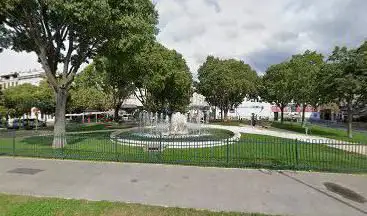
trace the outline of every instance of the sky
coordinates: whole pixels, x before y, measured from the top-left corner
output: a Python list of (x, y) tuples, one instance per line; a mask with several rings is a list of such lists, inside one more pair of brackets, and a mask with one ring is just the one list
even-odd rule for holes
[[(316, 50), (327, 56), (335, 46), (347, 46), (353, 48), (361, 44), (367, 37), (367, 0), (361, 0), (232, 0), (153, 0), (159, 13), (159, 26), (160, 32), (156, 39), (168, 48), (177, 50), (183, 55), (191, 71), (195, 76), (199, 67), (205, 60), (208, 55), (212, 55), (222, 58), (233, 58), (240, 59), (249, 64), (260, 74), (264, 73), (267, 67), (273, 64), (279, 63), (290, 58), (294, 54), (301, 53), (307, 49)], [(7, 50), (0, 54), (0, 73), (16, 71), (22, 71), (41, 67), (37, 60), (35, 54), (23, 53), (17, 53)]]

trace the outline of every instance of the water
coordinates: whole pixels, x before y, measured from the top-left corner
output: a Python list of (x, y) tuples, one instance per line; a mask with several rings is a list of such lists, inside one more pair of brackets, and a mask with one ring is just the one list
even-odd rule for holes
[(201, 111), (197, 110), (196, 112), (191, 112), (187, 115), (178, 112), (172, 114), (171, 119), (169, 116), (162, 113), (158, 113), (148, 112), (144, 111), (139, 114), (139, 133), (143, 134), (146, 136), (177, 136), (188, 135), (192, 136), (205, 134), (205, 131), (202, 124), (203, 124), (201, 120), (203, 116)]

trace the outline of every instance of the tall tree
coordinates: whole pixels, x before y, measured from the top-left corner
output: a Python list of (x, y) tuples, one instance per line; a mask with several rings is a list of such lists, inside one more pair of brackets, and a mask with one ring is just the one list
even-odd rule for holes
[(360, 52), (355, 49), (348, 49), (345, 47), (335, 47), (335, 48), (328, 60), (328, 64), (324, 69), (324, 74), (326, 82), (324, 82), (326, 89), (330, 92), (329, 96), (333, 99), (337, 100), (346, 106), (347, 110), (348, 133), (348, 137), (352, 138), (352, 131), (353, 113), (354, 109), (361, 104), (365, 104), (367, 92), (367, 71), (364, 53)]
[(135, 93), (138, 98), (147, 110), (157, 112), (163, 112), (164, 110), (172, 112), (184, 112), (189, 104), (192, 93), (192, 76), (186, 63), (181, 54), (180, 54), (174, 50), (170, 50), (158, 43), (156, 43), (151, 46), (147, 46), (140, 54), (135, 57), (132, 70), (134, 71), (136, 79), (134, 80), (134, 84), (137, 89)]
[(229, 109), (235, 108), (243, 102), (244, 98), (253, 95), (256, 91), (256, 84), (258, 81), (257, 73), (247, 64), (242, 61), (232, 59), (222, 60), (218, 58), (214, 58), (213, 56), (208, 56), (205, 62), (198, 70), (198, 76), (199, 82), (197, 85), (199, 93), (205, 96), (207, 101), (210, 105), (218, 107), (221, 111), (221, 119), (227, 119)]
[(110, 56), (108, 57), (102, 57), (97, 60), (94, 65), (91, 65), (91, 70), (90, 72), (95, 74), (94, 77), (99, 77), (95, 82), (98, 86), (110, 100), (112, 104), (112, 108), (114, 109), (114, 120), (118, 123), (119, 117), (118, 113), (125, 99), (132, 95), (134, 91), (134, 87), (132, 79), (132, 74), (131, 67), (130, 63), (125, 60), (127, 59), (119, 59), (118, 56)]
[(290, 61), (289, 65), (292, 68), (291, 81), (293, 85), (292, 88), (293, 99), (295, 103), (297, 103), (302, 106), (302, 125), (305, 121), (305, 112), (307, 105), (312, 105), (315, 109), (322, 100), (322, 95), (318, 88), (318, 84), (320, 83), (318, 79), (321, 67), (323, 66), (323, 56), (314, 51), (307, 50), (302, 54), (294, 55)]
[(273, 65), (268, 68), (265, 74), (262, 78), (262, 83), (260, 91), (260, 96), (266, 101), (270, 103), (274, 103), (280, 108), (281, 114), (281, 124), (284, 120), (284, 109), (292, 100), (294, 96), (292, 90), (293, 90), (293, 86), (291, 78), (293, 73), (292, 69), (289, 62), (284, 62), (279, 64)]
[[(149, 0), (135, 0), (129, 1), (108, 0), (2, 0), (0, 5), (0, 48), (10, 48), (16, 51), (27, 51), (36, 53), (45, 71), (48, 81), (56, 93), (56, 104), (53, 147), (57, 148), (65, 146), (65, 113), (68, 91), (81, 64), (94, 57), (96, 53), (113, 49), (117, 47), (129, 50), (133, 50), (141, 45), (144, 41), (152, 39), (156, 33), (157, 15), (153, 3)], [(59, 73), (58, 68), (60, 63), (64, 64)]]

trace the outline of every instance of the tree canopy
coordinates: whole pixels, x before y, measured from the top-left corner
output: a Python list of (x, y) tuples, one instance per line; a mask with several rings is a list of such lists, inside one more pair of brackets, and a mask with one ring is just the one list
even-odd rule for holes
[(158, 43), (154, 43), (154, 44), (145, 48), (140, 54), (135, 57), (133, 69), (136, 79), (134, 80), (134, 84), (137, 89), (136, 94), (139, 99), (147, 110), (161, 112), (166, 111), (175, 112), (184, 112), (189, 104), (192, 93), (192, 76), (186, 63), (181, 54), (180, 54), (174, 50), (170, 50)]
[(292, 102), (293, 96), (293, 89), (292, 76), (293, 72), (291, 66), (288, 62), (284, 62), (279, 64), (273, 65), (268, 68), (265, 74), (262, 78), (262, 83), (260, 92), (261, 98), (271, 103), (275, 103), (280, 109), (281, 113), (281, 122), (283, 122), (284, 116), (284, 109), (288, 104), (288, 103)]
[(54, 94), (52, 90), (48, 84), (46, 80), (44, 80), (37, 86), (30, 84), (24, 84), (5, 89), (3, 92), (4, 96), (4, 105), (7, 110), (14, 110), (17, 116), (30, 113), (32, 108), (35, 107), (39, 109), (42, 113), (47, 114), (53, 114), (55, 106)]
[(103, 77), (103, 74), (97, 73), (94, 69), (94, 64), (90, 64), (80, 73), (76, 77), (72, 87), (70, 91), (70, 102), (68, 105), (68, 111), (74, 113), (80, 113), (88, 110), (105, 111), (111, 108), (111, 99), (110, 95), (106, 94), (103, 90), (98, 84)]
[(324, 87), (328, 93), (328, 97), (346, 105), (348, 116), (348, 136), (352, 139), (352, 131), (353, 111), (356, 107), (365, 105), (367, 93), (367, 71), (365, 53), (356, 49), (348, 49), (345, 47), (336, 47), (328, 59), (328, 64), (324, 68)]
[(323, 59), (323, 55), (316, 52), (307, 50), (303, 54), (293, 55), (289, 63), (291, 70), (290, 80), (287, 81), (293, 83), (292, 89), (293, 101), (298, 104), (302, 105), (302, 123), (304, 123), (306, 106), (310, 104), (311, 105), (316, 108), (323, 100), (323, 94), (320, 93), (319, 78), (320, 71), (324, 63)]
[(221, 109), (222, 119), (224, 113), (224, 118), (226, 118), (229, 110), (236, 107), (243, 102), (244, 98), (256, 94), (258, 78), (256, 72), (247, 64), (242, 61), (231, 59), (223, 60), (212, 56), (208, 56), (205, 62), (198, 70), (198, 75), (199, 83), (197, 83), (197, 91), (206, 97), (206, 100), (210, 105), (215, 106)]
[[(0, 48), (10, 48), (16, 51), (36, 52), (45, 72), (48, 80), (56, 94), (56, 101), (54, 135), (54, 147), (61, 147), (66, 143), (66, 139), (62, 138), (65, 133), (65, 114), (68, 91), (82, 63), (86, 62), (98, 54), (115, 49), (122, 49), (132, 52), (146, 42), (152, 40), (157, 32), (156, 27), (158, 15), (151, 0), (122, 1), (116, 0), (2, 0), (0, 4)], [(62, 65), (61, 70), (57, 70), (60, 63)]]

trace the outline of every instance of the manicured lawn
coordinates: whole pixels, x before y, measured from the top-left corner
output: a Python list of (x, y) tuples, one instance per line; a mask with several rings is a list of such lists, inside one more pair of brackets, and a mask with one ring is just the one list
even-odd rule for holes
[(67, 132), (76, 132), (95, 131), (102, 130), (119, 129), (123, 129), (128, 128), (133, 126), (134, 125), (123, 124), (119, 124), (112, 122), (108, 123), (87, 123), (83, 124), (79, 123), (68, 123), (66, 128)]
[[(342, 172), (367, 172), (367, 156), (333, 148), (321, 143), (304, 143), (291, 139), (286, 139), (268, 136), (248, 134), (243, 135), (240, 141), (233, 143), (228, 143), (223, 140), (223, 146), (212, 147), (208, 148), (166, 149), (163, 152), (145, 151), (143, 147), (138, 147), (131, 145), (121, 145), (110, 139), (110, 133), (104, 132), (97, 133), (75, 134), (68, 135), (67, 140), (68, 144), (65, 148), (56, 150), (51, 148), (52, 136), (35, 136), (15, 139), (14, 148), (13, 147), (13, 140), (9, 138), (0, 138), (0, 154), (36, 157), (90, 160), (117, 161), (160, 163), (181, 164), (207, 166), (242, 167), (260, 167), (278, 169), (318, 170)], [(353, 144), (353, 149), (362, 152), (363, 146)], [(145, 145), (149, 141), (143, 141)]]
[(209, 123), (215, 125), (231, 126), (239, 126), (243, 124), (248, 124), (248, 122), (236, 120), (232, 120), (224, 121), (219, 120), (215, 121)]
[[(137, 125), (133, 124), (119, 124), (112, 122), (108, 123), (83, 123), (85, 124), (79, 123), (68, 123), (66, 126), (66, 131), (69, 132), (87, 132), (105, 130), (111, 130), (124, 129), (134, 127)], [(53, 131), (53, 127), (49, 126), (49, 127), (40, 128), (37, 130), (34, 129), (32, 130), (19, 129), (14, 131), (15, 130), (5, 130), (7, 129), (0, 130), (0, 137), (5, 137), (12, 136), (12, 133), (16, 133), (17, 136), (30, 136), (48, 133), (52, 133)]]
[[(332, 128), (324, 126), (312, 124), (308, 124), (307, 126), (309, 129), (309, 134), (312, 135), (320, 136), (333, 139), (352, 142), (360, 142), (366, 144), (367, 144), (367, 133), (357, 132), (358, 131), (353, 131), (353, 137), (352, 139), (348, 138), (347, 133), (347, 131), (342, 129), (336, 128)], [(282, 124), (279, 122), (273, 122), (271, 125), (272, 127), (301, 133), (305, 134), (305, 128), (302, 127), (301, 123), (285, 122)]]
[(20, 196), (0, 194), (0, 215), (13, 216), (75, 216), (131, 216), (189, 216), (220, 216), (218, 215), (227, 216), (266, 216), (262, 214), (230, 213), (219, 212), (217, 213), (207, 211), (191, 209), (171, 208), (159, 207), (135, 204), (129, 204), (113, 202), (100, 201), (100, 202), (81, 200), (72, 200), (49, 198), (38, 198), (26, 196)]

